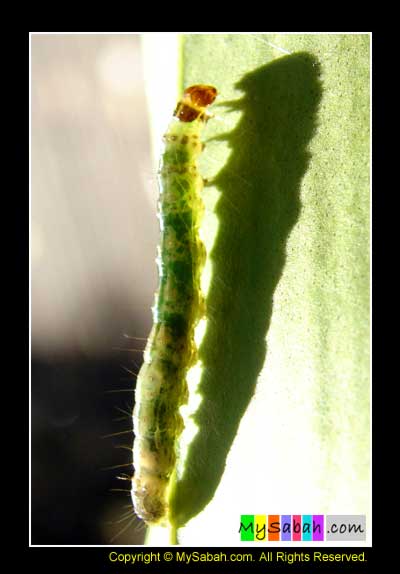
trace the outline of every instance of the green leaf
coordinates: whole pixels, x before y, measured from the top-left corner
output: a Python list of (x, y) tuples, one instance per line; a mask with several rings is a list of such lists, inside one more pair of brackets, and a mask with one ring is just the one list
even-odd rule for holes
[(370, 520), (370, 325), (369, 321), (370, 137), (369, 81), (370, 34), (192, 34), (182, 38), (182, 87), (197, 83), (216, 85), (219, 95), (206, 131), (206, 147), (201, 160), (201, 173), (210, 181), (204, 192), (206, 211), (202, 232), (209, 257), (204, 277), (207, 284), (207, 322), (199, 353), (203, 369), (192, 398), (200, 403), (192, 418), (197, 431), (183, 455), (171, 503), (180, 543), (187, 545), (238, 544), (240, 514), (299, 513), (366, 514)]

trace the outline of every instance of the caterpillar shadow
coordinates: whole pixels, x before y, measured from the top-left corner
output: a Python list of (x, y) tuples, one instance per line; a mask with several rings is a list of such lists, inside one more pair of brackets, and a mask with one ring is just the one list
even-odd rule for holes
[[(207, 299), (207, 313), (210, 319), (198, 354), (204, 368), (199, 390), (203, 400), (193, 419), (200, 429), (189, 449), (184, 475), (178, 480), (171, 504), (172, 517), (179, 527), (198, 513), (212, 500), (224, 471), (226, 459), (242, 418), (254, 393), (258, 376), (266, 360), (266, 335), (272, 318), (274, 293), (285, 265), (287, 239), (300, 215), (300, 185), (310, 159), (308, 145), (315, 131), (318, 106), (322, 93), (318, 62), (309, 53), (297, 53), (274, 61), (245, 76), (236, 86), (245, 93), (242, 99), (227, 103), (232, 109), (242, 111), (241, 119), (234, 131), (219, 138), (227, 140), (232, 150), (229, 160), (213, 182), (222, 193), (216, 209), (219, 220), (218, 234), (212, 251), (213, 275)], [(248, 445), (263, 457), (262, 431), (259, 444)]]

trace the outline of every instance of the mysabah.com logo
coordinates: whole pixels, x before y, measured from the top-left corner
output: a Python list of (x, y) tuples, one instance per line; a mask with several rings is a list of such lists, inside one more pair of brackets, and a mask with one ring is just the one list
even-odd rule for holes
[(270, 542), (285, 541), (299, 541), (318, 542), (326, 540), (341, 541), (366, 541), (366, 515), (241, 515), (239, 532), (241, 541), (266, 541)]

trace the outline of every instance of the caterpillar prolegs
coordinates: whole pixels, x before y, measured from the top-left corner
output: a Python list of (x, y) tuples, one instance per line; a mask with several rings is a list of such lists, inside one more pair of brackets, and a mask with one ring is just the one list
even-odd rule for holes
[(186, 403), (188, 394), (186, 376), (189, 369), (196, 361), (197, 352), (194, 340), (194, 328), (204, 313), (204, 304), (200, 288), (201, 273), (205, 259), (205, 249), (199, 237), (199, 231), (203, 210), (201, 195), (203, 180), (198, 171), (197, 160), (203, 148), (200, 137), (203, 126), (209, 117), (206, 109), (216, 99), (217, 91), (213, 86), (195, 85), (186, 89), (174, 112), (173, 118), (164, 137), (165, 145), (159, 172), (160, 197), (159, 210), (161, 233), (161, 245), (158, 259), (159, 273), (159, 289), (153, 309), (154, 324), (148, 340), (145, 352), (145, 361), (138, 375), (133, 420), (135, 439), (133, 450), (134, 473), (131, 494), (136, 514), (148, 524), (159, 524), (164, 525), (168, 523), (168, 497), (170, 484), (176, 461), (176, 442), (183, 429), (183, 421), (179, 411), (180, 406)]

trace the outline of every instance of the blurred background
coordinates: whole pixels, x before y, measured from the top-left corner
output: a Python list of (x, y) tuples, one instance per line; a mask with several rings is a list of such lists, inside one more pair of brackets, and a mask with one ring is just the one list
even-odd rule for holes
[(31, 380), (32, 444), (31, 471), (31, 544), (141, 544), (145, 532), (133, 518), (129, 493), (130, 482), (116, 477), (132, 474), (130, 447), (132, 443), (130, 412), (133, 404), (134, 375), (142, 363), (142, 351), (152, 323), (151, 308), (157, 284), (156, 252), (159, 230), (156, 214), (157, 189), (155, 169), (151, 162), (149, 134), (142, 65), (140, 36), (133, 34), (32, 34), (31, 39), (31, 338), (32, 361)]

